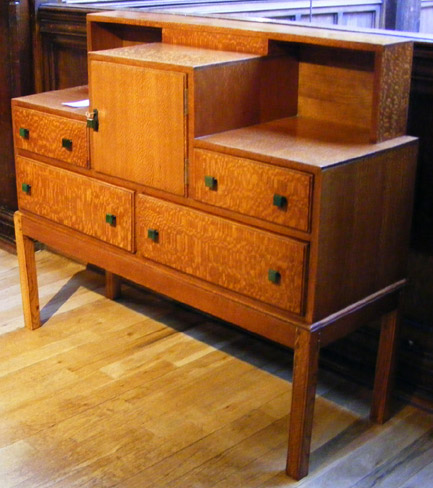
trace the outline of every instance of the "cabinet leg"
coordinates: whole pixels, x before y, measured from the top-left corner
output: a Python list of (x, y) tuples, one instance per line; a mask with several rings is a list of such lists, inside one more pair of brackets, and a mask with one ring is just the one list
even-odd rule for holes
[(286, 471), (288, 475), (297, 480), (301, 479), (308, 474), (310, 450), (317, 377), (319, 352), (319, 339), (318, 335), (305, 330), (298, 330), (296, 334), (294, 357), (294, 364), (291, 409), (289, 427), (289, 438)]
[(106, 271), (105, 274), (105, 296), (110, 299), (114, 300), (120, 297), (121, 293), (121, 281), (120, 277), (110, 272)]
[(384, 423), (389, 417), (389, 411), (392, 388), (393, 388), (396, 353), (398, 342), (398, 335), (399, 323), (398, 310), (395, 310), (381, 317), (381, 328), (379, 345), (377, 357), (375, 377), (370, 419), (378, 423)]
[(37, 280), (34, 242), (28, 237), (23, 234), (22, 227), (22, 215), (17, 211), (14, 216), (14, 220), (18, 261), (19, 265), (21, 292), (22, 296), (23, 310), (25, 325), (27, 328), (33, 330), (39, 328), (41, 324), (40, 320), (39, 301)]

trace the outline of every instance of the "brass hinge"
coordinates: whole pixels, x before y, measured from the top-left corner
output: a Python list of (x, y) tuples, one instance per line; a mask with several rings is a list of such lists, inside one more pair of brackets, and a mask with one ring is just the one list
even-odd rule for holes
[(96, 132), (98, 131), (99, 127), (98, 111), (99, 110), (95, 109), (91, 112), (87, 112), (86, 114), (87, 120), (87, 127), (92, 129)]
[(184, 90), (184, 115), (188, 115), (188, 88), (185, 87)]

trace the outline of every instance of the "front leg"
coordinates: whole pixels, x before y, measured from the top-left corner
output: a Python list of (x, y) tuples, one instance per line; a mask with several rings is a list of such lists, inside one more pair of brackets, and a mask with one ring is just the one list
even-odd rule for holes
[(19, 211), (14, 213), (14, 220), (17, 252), (19, 267), (23, 310), (25, 325), (28, 329), (34, 330), (41, 326), (40, 318), (38, 290), (36, 269), (34, 241), (23, 234), (22, 225), (22, 215)]
[(296, 333), (294, 355), (294, 364), (291, 408), (289, 428), (289, 439), (286, 471), (288, 475), (297, 480), (301, 479), (308, 474), (314, 409), (318, 367), (319, 349), (319, 335), (303, 329), (298, 329)]

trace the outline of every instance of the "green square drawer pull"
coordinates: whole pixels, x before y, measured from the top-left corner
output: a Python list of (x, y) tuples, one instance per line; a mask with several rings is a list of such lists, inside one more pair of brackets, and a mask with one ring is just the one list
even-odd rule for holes
[(281, 276), (280, 272), (272, 269), (269, 269), (268, 272), (268, 277), (269, 281), (275, 284), (279, 284), (281, 280)]
[(26, 183), (22, 183), (22, 191), (28, 195), (30, 194), (31, 190), (31, 185)]
[(206, 175), (204, 178), (205, 186), (210, 189), (212, 190), (216, 190), (217, 186), (217, 180), (216, 178), (212, 176)]
[(159, 233), (158, 230), (154, 229), (148, 229), (148, 238), (155, 242), (157, 242), (159, 237)]
[(112, 214), (106, 214), (106, 218), (105, 219), (108, 224), (114, 227), (116, 226), (116, 216)]
[(72, 151), (73, 141), (71, 139), (63, 138), (62, 139), (62, 147), (70, 151)]
[(24, 139), (29, 139), (29, 129), (20, 127), (22, 128), (19, 129), (19, 135)]
[(284, 196), (278, 194), (274, 194), (273, 199), (273, 205), (279, 208), (283, 208), (287, 206), (287, 198)]

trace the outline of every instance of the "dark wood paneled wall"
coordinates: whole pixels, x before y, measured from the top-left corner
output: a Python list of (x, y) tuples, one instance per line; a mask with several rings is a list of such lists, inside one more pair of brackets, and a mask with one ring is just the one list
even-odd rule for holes
[(21, 0), (21, 2), (0, 2), (0, 136), (0, 240), (6, 245), (12, 245), (14, 237), (12, 218), (12, 213), (17, 205), (14, 167), (10, 101), (11, 97), (34, 92), (33, 75), (32, 50), (28, 48), (32, 45), (31, 23), (32, 8), (28, 0)]
[[(416, 42), (414, 58), (408, 133), (420, 137), (419, 164), (409, 269), (409, 285), (403, 297), (404, 318), (398, 372), (398, 387), (404, 394), (433, 399), (433, 191), (433, 109), (433, 47), (433, 43)], [(40, 8), (35, 53), (35, 84), (38, 92), (87, 83), (86, 40), (85, 17), (87, 9), (50, 7)], [(11, 235), (11, 214), (16, 205), (9, 102), (10, 97), (32, 91), (33, 78), (27, 73), (31, 66), (31, 51), (17, 47), (24, 46), (24, 42), (13, 45), (16, 34), (5, 19), (5, 3), (1, 3), (0, 12), (0, 56), (12, 62), (0, 64), (1, 115), (0, 148), (0, 183), (5, 190), (0, 195), (0, 236)], [(370, 325), (358, 331), (349, 338), (339, 342), (323, 351), (322, 360), (328, 367), (362, 381), (369, 382), (373, 376), (377, 344), (377, 329)], [(30, 32), (24, 29), (25, 35), (24, 39), (28, 39)], [(28, 26), (28, 19), (20, 23)]]

